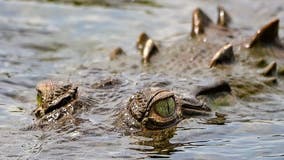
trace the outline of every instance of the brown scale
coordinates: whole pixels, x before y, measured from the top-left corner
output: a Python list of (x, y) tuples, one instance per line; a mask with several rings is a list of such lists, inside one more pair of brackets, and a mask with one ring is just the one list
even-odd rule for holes
[(217, 25), (221, 26), (222, 27), (228, 27), (228, 26), (231, 22), (232, 21), (230, 16), (227, 12), (222, 6), (219, 6), (217, 7), (218, 13)]
[(76, 97), (76, 95), (75, 95), (77, 91), (76, 90), (75, 88), (72, 88), (72, 84), (67, 84), (69, 85), (65, 85), (57, 89), (53, 92), (51, 92), (49, 100), (49, 103), (50, 105), (59, 98), (63, 96), (64, 95), (70, 95), (72, 97)]
[(198, 35), (203, 34), (205, 32), (205, 28), (209, 26), (212, 22), (212, 21), (200, 8), (196, 8), (193, 12), (192, 17), (192, 27), (191, 36), (194, 37)]
[(132, 115), (133, 115), (133, 117), (139, 121), (141, 121), (145, 112), (146, 112), (147, 106), (146, 108), (147, 102), (146, 98), (142, 92), (137, 92), (133, 99), (131, 99), (129, 105), (128, 105)]
[(63, 85), (63, 82), (56, 82), (49, 80), (48, 81), (44, 81), (40, 82), (37, 86), (38, 98), (40, 98), (42, 102), (38, 102), (37, 108), (34, 111), (35, 115), (39, 118), (54, 110), (55, 110), (73, 102), (77, 97), (77, 87), (71, 84)]

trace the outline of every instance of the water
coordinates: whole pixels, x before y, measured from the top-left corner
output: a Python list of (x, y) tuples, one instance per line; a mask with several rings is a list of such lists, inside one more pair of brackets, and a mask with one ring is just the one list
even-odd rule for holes
[[(207, 125), (201, 124), (205, 117), (184, 120), (179, 124), (174, 136), (162, 143), (158, 143), (149, 138), (134, 136), (129, 136), (108, 130), (113, 127), (109, 121), (114, 107), (121, 107), (131, 94), (146, 86), (163, 84), (185, 95), (192, 89), (189, 85), (200, 83), (200, 79), (193, 77), (189, 82), (187, 76), (168, 75), (164, 73), (152, 73), (142, 69), (137, 74), (137, 70), (126, 70), (121, 73), (115, 74), (115, 70), (104, 64), (109, 62), (108, 55), (115, 47), (122, 46), (128, 54), (127, 63), (135, 63), (141, 68), (134, 45), (135, 46), (136, 37), (144, 30), (164, 45), (169, 45), (190, 32), (191, 13), (195, 7), (202, 7), (212, 18), (216, 17), (216, 6), (220, 3), (228, 10), (233, 18), (232, 28), (241, 28), (242, 33), (253, 34), (257, 28), (276, 16), (280, 18), (280, 36), (283, 40), (284, 3), (280, 1), (260, 1), (256, 2), (248, 0), (234, 1), (195, 1), (181, 0), (177, 2), (168, 0), (158, 1), (158, 6), (135, 4), (127, 2), (108, 7), (99, 5), (85, 6), (75, 6), (70, 4), (54, 3), (47, 3), (32, 1), (0, 1), (0, 125), (1, 159), (108, 159), (112, 158), (121, 159), (163, 158), (176, 159), (284, 159), (284, 139), (283, 78), (280, 78), (279, 85), (271, 88), (271, 92), (258, 94), (245, 101), (239, 100), (228, 106), (222, 107), (214, 106), (213, 110), (228, 113), (228, 119), (226, 125)], [(61, 132), (55, 131), (24, 131), (20, 129), (33, 123), (32, 111), (35, 107), (35, 86), (38, 81), (48, 78), (67, 80), (79, 84), (83, 95), (91, 95), (99, 99), (98, 105), (88, 113), (84, 113), (81, 117), (90, 120), (78, 126), (73, 130)], [(110, 77), (115, 77), (121, 80), (123, 84), (108, 90), (94, 90), (88, 86)]]

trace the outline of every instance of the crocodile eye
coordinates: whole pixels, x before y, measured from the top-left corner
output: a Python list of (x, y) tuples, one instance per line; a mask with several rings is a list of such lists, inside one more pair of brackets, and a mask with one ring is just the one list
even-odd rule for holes
[(42, 100), (42, 94), (39, 90), (37, 93), (37, 105), (40, 106), (42, 105), (43, 98)]
[(175, 102), (173, 98), (174, 97), (169, 97), (171, 98), (168, 98), (160, 100), (154, 104), (154, 108), (156, 113), (162, 117), (166, 117), (164, 118), (171, 116), (173, 113), (174, 115), (175, 109)]

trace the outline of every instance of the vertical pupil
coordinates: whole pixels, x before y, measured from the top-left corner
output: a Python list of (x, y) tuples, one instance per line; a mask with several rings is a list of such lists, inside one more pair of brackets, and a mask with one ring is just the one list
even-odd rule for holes
[(171, 114), (171, 108), (170, 103), (169, 103), (171, 98), (169, 98), (169, 100), (167, 102), (167, 110), (168, 114)]
[(175, 103), (173, 98), (171, 97), (169, 98), (158, 101), (155, 105), (155, 109), (156, 113), (163, 117), (167, 117), (173, 114), (175, 109)]

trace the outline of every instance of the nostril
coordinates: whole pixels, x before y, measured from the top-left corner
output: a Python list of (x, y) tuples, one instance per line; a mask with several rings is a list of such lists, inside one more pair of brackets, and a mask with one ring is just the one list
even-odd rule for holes
[(202, 107), (205, 111), (209, 111), (210, 113), (211, 109), (206, 103), (203, 103)]
[(35, 115), (38, 119), (39, 118), (42, 116), (41, 112), (42, 114), (41, 110), (37, 110), (36, 112), (35, 110)]

